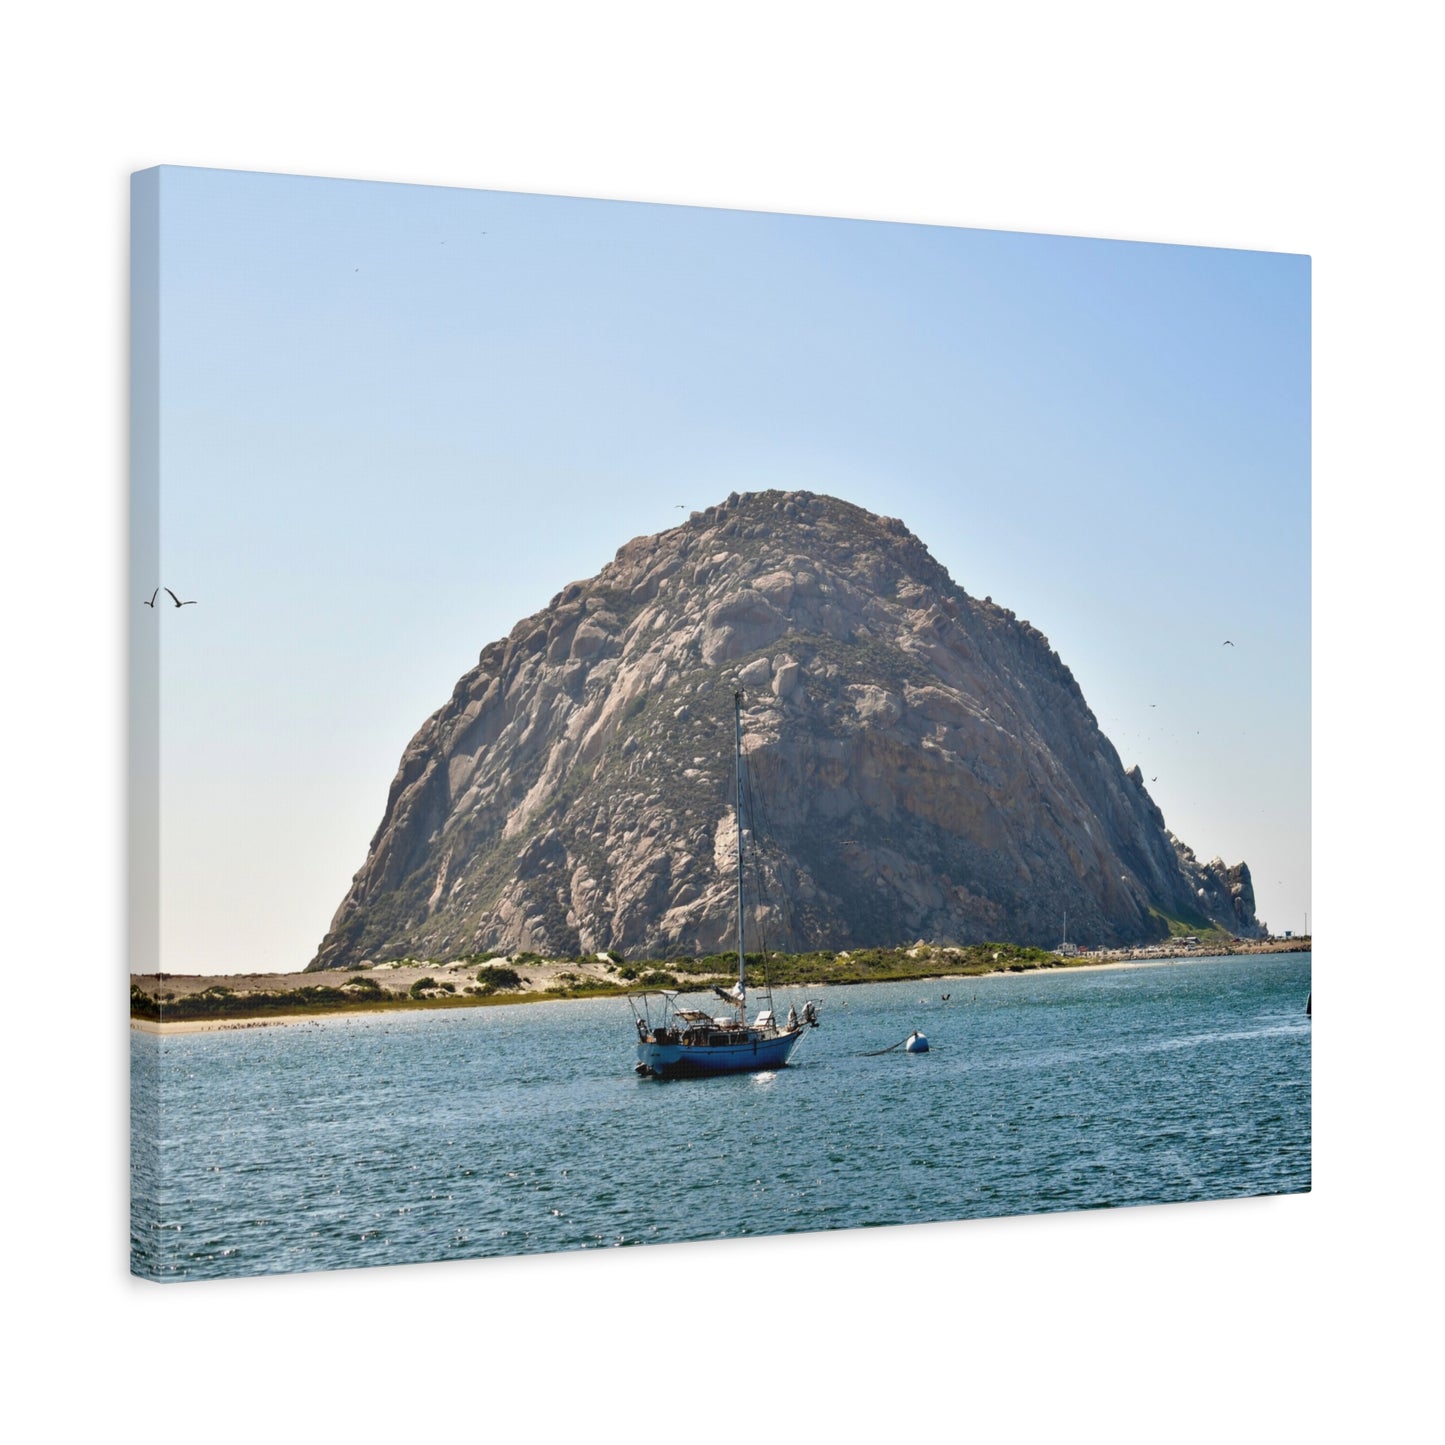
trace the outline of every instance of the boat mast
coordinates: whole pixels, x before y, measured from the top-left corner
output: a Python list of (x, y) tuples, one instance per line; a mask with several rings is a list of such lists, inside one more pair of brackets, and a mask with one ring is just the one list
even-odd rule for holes
[(743, 879), (744, 875), (743, 854), (743, 793), (741, 739), (741, 706), (743, 695), (740, 690), (734, 693), (735, 714), (736, 787), (737, 875), (738, 983), (740, 1020), (746, 1021), (744, 998), (745, 993), (744, 908)]

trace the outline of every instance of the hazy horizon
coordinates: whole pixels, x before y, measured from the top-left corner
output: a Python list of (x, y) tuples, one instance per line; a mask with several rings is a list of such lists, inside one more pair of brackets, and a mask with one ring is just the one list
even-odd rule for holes
[(1309, 261), (1298, 256), (524, 195), (166, 168), (160, 176), (162, 577), (132, 580), (135, 608), (158, 582), (198, 605), (153, 609), (161, 642), (161, 967), (176, 974), (293, 971), (306, 966), (364, 857), (405, 744), (487, 645), (637, 536), (660, 532), (733, 492), (809, 489), (903, 520), (963, 588), (1032, 621), (1071, 670), (1126, 767), (1138, 761), (1170, 828), (1200, 856), (1250, 864), (1261, 921), (1299, 933), (1310, 905)]

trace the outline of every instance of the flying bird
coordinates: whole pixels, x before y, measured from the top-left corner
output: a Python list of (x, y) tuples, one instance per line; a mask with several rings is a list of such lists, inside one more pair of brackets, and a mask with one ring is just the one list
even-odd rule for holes
[(1228, 646), (1234, 646), (1235, 644), (1229, 640), (1225, 640), (1221, 645)]
[(160, 588), (158, 586), (153, 593), (152, 598), (147, 601), (143, 601), (143, 605), (153, 608)]
[(187, 605), (196, 605), (196, 599), (189, 599), (184, 602), (176, 596), (176, 594), (167, 587), (166, 590), (177, 608)]

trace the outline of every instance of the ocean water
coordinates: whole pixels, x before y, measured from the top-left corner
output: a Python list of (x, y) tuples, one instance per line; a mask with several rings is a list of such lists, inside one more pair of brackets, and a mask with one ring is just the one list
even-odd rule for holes
[[(660, 1081), (635, 1076), (631, 1015), (621, 999), (331, 1019), (203, 1034), (132, 1035), (133, 1112), (155, 1128), (134, 1131), (131, 1257), (136, 1273), (168, 1281), (1303, 1191), (1311, 1187), (1310, 956), (1287, 954), (1148, 966), (779, 992), (778, 1003), (823, 1000), (823, 1027), (808, 1034), (785, 1071), (713, 1079)], [(930, 1053), (868, 1056), (918, 1028), (928, 1034)]]

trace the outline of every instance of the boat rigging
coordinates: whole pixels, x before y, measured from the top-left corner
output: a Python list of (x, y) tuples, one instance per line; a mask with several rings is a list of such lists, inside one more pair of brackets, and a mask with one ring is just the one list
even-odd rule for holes
[[(801, 1014), (790, 1005), (786, 1021), (780, 1024), (775, 1015), (770, 985), (763, 985), (767, 1004), (748, 1022), (745, 941), (743, 783), (741, 714), (743, 693), (734, 692), (736, 780), (738, 982), (728, 988), (713, 985), (711, 991), (728, 1005), (729, 1012), (718, 1017), (701, 1008), (678, 1008), (679, 991), (664, 990), (652, 994), (630, 995), (637, 1034), (637, 1072), (662, 1078), (770, 1070), (785, 1066), (807, 1027), (818, 1027), (818, 1006), (812, 1001), (805, 1002)], [(655, 1024), (651, 1021), (647, 998), (662, 998), (662, 1018)]]

